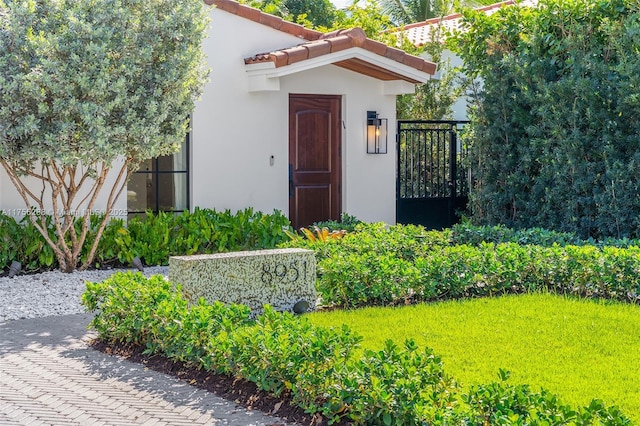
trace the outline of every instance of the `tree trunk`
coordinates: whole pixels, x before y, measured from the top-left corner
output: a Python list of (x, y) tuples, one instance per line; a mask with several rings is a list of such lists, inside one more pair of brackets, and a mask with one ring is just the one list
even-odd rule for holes
[[(59, 166), (52, 162), (42, 165), (42, 169), (39, 173), (34, 169), (27, 171), (26, 176), (18, 173), (18, 168), (4, 159), (0, 159), (2, 165), (30, 212), (29, 219), (52, 249), (58, 262), (61, 271), (67, 273), (73, 272), (78, 266), (84, 245), (89, 231), (90, 221), (99, 194), (111, 169), (111, 165), (102, 163), (79, 170), (77, 166)], [(108, 222), (115, 203), (125, 187), (130, 173), (128, 169), (130, 161), (125, 160), (119, 170), (113, 186), (110, 190), (104, 213), (88, 254), (80, 269), (85, 269), (92, 264), (103, 232)], [(27, 186), (24, 177), (36, 178), (42, 181), (42, 187), (38, 193), (32, 190), (33, 185)], [(50, 237), (47, 216), (51, 217), (56, 236), (55, 240)], [(75, 200), (82, 188), (91, 184), (86, 196), (77, 202)], [(79, 234), (74, 227), (79, 213), (81, 212), (82, 224)], [(50, 191), (51, 215), (46, 214), (48, 206), (45, 202), (47, 191)], [(97, 176), (94, 180), (90, 179), (91, 175)]]

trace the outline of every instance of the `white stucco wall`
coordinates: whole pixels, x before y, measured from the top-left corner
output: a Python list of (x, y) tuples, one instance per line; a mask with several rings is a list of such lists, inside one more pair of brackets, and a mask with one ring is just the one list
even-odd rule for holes
[[(20, 220), (25, 215), (28, 210), (24, 201), (6, 173), (4, 168), (0, 167), (0, 209), (3, 213)], [(117, 174), (112, 168), (107, 179), (92, 211), (98, 213), (104, 212), (109, 193), (115, 181)], [(126, 218), (126, 188), (111, 210), (112, 217)], [(35, 178), (27, 178), (28, 186), (36, 195), (40, 195), (42, 188), (42, 182)], [(52, 205), (49, 191), (44, 192), (45, 208), (45, 212), (52, 215)], [(84, 191), (81, 191), (76, 198), (76, 202), (82, 200), (91, 186), (92, 182), (88, 181), (83, 184)], [(86, 207), (80, 207), (78, 210), (76, 205), (77, 210), (76, 214), (81, 215), (86, 211)], [(122, 163), (120, 159), (113, 166), (119, 170)]]
[[(191, 206), (236, 210), (250, 207), (267, 212), (277, 209), (288, 215), (288, 105), (290, 93), (341, 95), (343, 104), (342, 177), (342, 210), (363, 220), (395, 223), (395, 96), (383, 95), (381, 81), (331, 65), (280, 77), (280, 91), (249, 92), (244, 62), (245, 57), (294, 45), (303, 42), (295, 37), (222, 11), (213, 9), (211, 35), (204, 47), (212, 69), (211, 77), (193, 115)], [(366, 110), (374, 110), (389, 121), (389, 146), (387, 155), (366, 154)], [(270, 156), (274, 156), (274, 165), (270, 164)]]
[[(467, 96), (460, 96), (454, 104), (452, 108), (453, 110), (453, 114), (452, 118), (455, 120), (468, 120), (467, 109), (468, 103), (469, 101)], [(461, 58), (449, 50), (448, 49), (443, 52), (443, 60), (449, 61), (449, 67), (459, 67), (463, 65), (463, 62)]]

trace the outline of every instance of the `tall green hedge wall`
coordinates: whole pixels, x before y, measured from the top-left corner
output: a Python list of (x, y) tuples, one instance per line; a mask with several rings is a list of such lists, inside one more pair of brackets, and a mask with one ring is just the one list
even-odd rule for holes
[(489, 16), (473, 11), (464, 12), (469, 31), (451, 38), (451, 47), (463, 57), (466, 74), (483, 82), (476, 94), (470, 113), (472, 150), (470, 164), (476, 179), (470, 203), (474, 222), (490, 225), (500, 223), (513, 227), (541, 227), (576, 233), (582, 237), (640, 237), (640, 58), (640, 6), (636, 0), (541, 0), (536, 8), (506, 7)]

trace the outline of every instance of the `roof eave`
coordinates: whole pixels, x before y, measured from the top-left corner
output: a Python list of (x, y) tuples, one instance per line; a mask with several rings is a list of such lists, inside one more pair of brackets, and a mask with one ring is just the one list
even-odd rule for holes
[(274, 90), (279, 90), (279, 86), (276, 82), (281, 77), (310, 70), (327, 65), (335, 65), (384, 81), (403, 81), (413, 84), (426, 83), (431, 77), (431, 73), (421, 71), (390, 58), (385, 57), (358, 47), (355, 47), (289, 64), (277, 67), (274, 62), (266, 62), (246, 64), (245, 69), (249, 79), (249, 91)]

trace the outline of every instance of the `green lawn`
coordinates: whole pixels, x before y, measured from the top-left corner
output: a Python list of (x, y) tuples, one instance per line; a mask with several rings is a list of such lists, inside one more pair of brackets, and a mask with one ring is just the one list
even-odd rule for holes
[(308, 315), (314, 324), (325, 326), (347, 325), (364, 337), (363, 348), (380, 349), (387, 338), (402, 343), (407, 338), (412, 338), (421, 346), (429, 346), (441, 355), (447, 371), (460, 382), (466, 385), (497, 380), (498, 368), (511, 370), (511, 383), (529, 383), (534, 390), (543, 387), (559, 395), (564, 402), (574, 405), (584, 405), (594, 398), (600, 398), (608, 405), (618, 405), (636, 423), (640, 423), (640, 306), (571, 299), (552, 295), (522, 295), (449, 302), (393, 308), (370, 308), (347, 311), (316, 312)]

